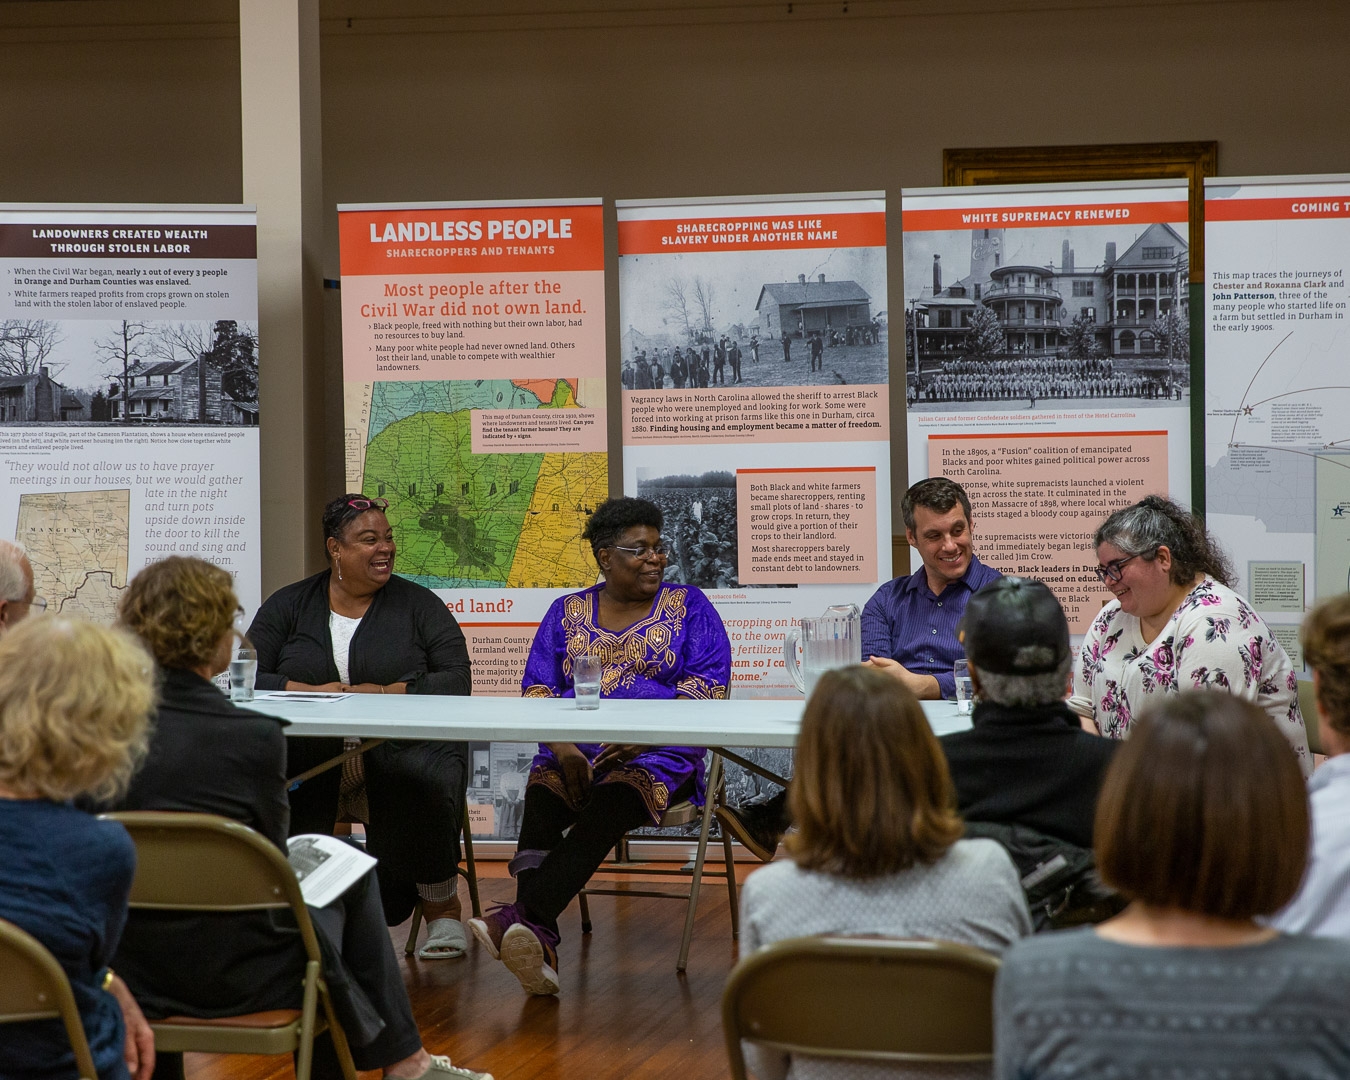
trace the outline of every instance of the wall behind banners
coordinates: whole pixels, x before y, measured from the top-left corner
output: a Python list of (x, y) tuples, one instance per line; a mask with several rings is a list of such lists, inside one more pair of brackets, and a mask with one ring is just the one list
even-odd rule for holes
[[(1326, 93), (1326, 73), (1344, 68), (1350, 35), (1350, 6), (1289, 0), (1101, 4), (1077, 0), (1042, 7), (918, 0), (902, 5), (819, 6), (754, 3), (713, 9), (634, 3), (587, 15), (569, 15), (571, 4), (532, 5), (535, 14), (511, 14), (489, 0), (456, 4), (454, 17), (421, 0), (354, 0), (339, 11), (322, 10), (325, 205), (385, 198), (531, 197), (542, 191), (601, 191), (657, 197), (691, 193), (776, 190), (889, 189), (940, 183), (941, 149), (954, 145), (1029, 145), (1215, 138), (1224, 173), (1251, 174), (1350, 172), (1350, 97)], [(0, 199), (238, 201), (241, 197), (238, 4), (228, 0), (173, 6), (154, 0), (74, 3), (16, 2), (0, 5), (0, 87), (6, 143), (22, 151), (0, 155)], [(329, 493), (342, 479), (341, 394), (308, 405), (327, 414), (328, 476), (307, 478)], [(1030, 56), (1055, 90), (1037, 106), (993, 108), (1027, 84)], [(324, 275), (338, 277), (336, 216), (330, 213)], [(326, 349), (330, 385), (340, 379), (340, 343), (335, 331)], [(897, 311), (903, 296), (898, 252), (892, 252), (890, 287)], [(610, 296), (610, 353), (618, 355), (617, 291)], [(906, 476), (904, 448), (896, 439), (892, 473), (897, 486)], [(265, 521), (264, 547), (290, 541)], [(1281, 71), (1281, 92), (1270, 93), (1271, 69)], [(492, 109), (464, 109), (465, 100), (492, 102)], [(453, 126), (427, 124), (453, 115)], [(1212, 47), (1219, 26), (1225, 47)]]

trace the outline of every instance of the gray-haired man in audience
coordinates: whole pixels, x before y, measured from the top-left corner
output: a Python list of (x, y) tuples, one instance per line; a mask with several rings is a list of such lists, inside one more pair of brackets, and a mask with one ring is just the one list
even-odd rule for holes
[(942, 736), (939, 740), (948, 759), (960, 811), (966, 821), (1024, 826), (1079, 847), (1091, 848), (1096, 801), (1104, 772), (1118, 743), (1085, 732), (1065, 703), (1072, 660), (1068, 622), (1054, 593), (1042, 581), (1007, 576), (978, 590), (966, 605), (961, 633), (977, 696), (972, 729)]
[(34, 611), (44, 611), (47, 605), (46, 600), (36, 596), (32, 566), (22, 545), (0, 538), (0, 632), (5, 631)]

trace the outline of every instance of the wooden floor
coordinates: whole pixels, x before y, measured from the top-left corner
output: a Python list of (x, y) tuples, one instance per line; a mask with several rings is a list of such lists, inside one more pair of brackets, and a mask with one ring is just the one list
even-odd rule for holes
[[(594, 933), (582, 936), (576, 903), (561, 918), (560, 974), (563, 990), (558, 998), (530, 997), (522, 991), (517, 981), (472, 940), (466, 958), (446, 961), (402, 961), (407, 926), (391, 930), (425, 1046), (433, 1053), (448, 1053), (456, 1065), (491, 1071), (498, 1080), (597, 1080), (637, 1077), (655, 1080), (720, 1080), (728, 1075), (720, 1021), (720, 995), (735, 958), (725, 880), (711, 877), (704, 882), (687, 973), (674, 972), (686, 906), (680, 901), (633, 897), (590, 897)], [(188, 1080), (280, 1080), (294, 1076), (289, 1058), (188, 1056)], [(515, 885), (505, 874), (505, 863), (479, 863), (482, 904), (513, 899)], [(634, 888), (653, 888), (653, 879), (627, 879)], [(741, 878), (753, 868), (737, 866)]]

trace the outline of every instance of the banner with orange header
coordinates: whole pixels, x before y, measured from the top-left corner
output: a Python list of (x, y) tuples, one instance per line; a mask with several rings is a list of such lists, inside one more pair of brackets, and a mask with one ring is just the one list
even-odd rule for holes
[(595, 582), (596, 566), (580, 531), (608, 489), (605, 391), (604, 251), (601, 199), (339, 206), (348, 490), (387, 499), (397, 545), (395, 571), (434, 590), (455, 614), (468, 638), (477, 694), (518, 695), (526, 653), (539, 620), (557, 595)]
[[(671, 554), (666, 578), (702, 588), (718, 608), (731, 637), (733, 697), (790, 697), (797, 693), (783, 665), (783, 632), (797, 618), (818, 616), (831, 604), (863, 604), (890, 575), (889, 362), (885, 199), (881, 192), (618, 202), (625, 492), (656, 501), (666, 514), (663, 535)], [(755, 782), (746, 773), (729, 769), (732, 788)]]
[(902, 191), (909, 481), (946, 475), (969, 492), (977, 556), (1002, 572), (1042, 579), (1057, 593), (1075, 636), (1083, 635), (1109, 594), (1095, 576), (1094, 530), (1114, 510), (1157, 492), (1187, 502), (1190, 488), (1190, 420), (1188, 192), (1182, 180), (945, 188)]

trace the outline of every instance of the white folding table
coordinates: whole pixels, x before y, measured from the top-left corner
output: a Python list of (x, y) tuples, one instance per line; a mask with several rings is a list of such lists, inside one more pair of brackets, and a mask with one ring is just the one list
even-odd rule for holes
[[(291, 779), (304, 780), (390, 738), (453, 741), (566, 742), (706, 746), (715, 754), (708, 779), (710, 791), (719, 781), (722, 757), (776, 782), (784, 785), (788, 781), (728, 748), (794, 747), (805, 702), (799, 699), (651, 700), (604, 698), (596, 710), (578, 710), (573, 699), (352, 694), (336, 699), (320, 696), (270, 695), (261, 691), (245, 707), (289, 721), (288, 737), (335, 736), (363, 739), (361, 746)], [(694, 865), (684, 934), (677, 970), (685, 970), (714, 805), (710, 797), (704, 807)], [(928, 722), (937, 735), (970, 728), (970, 717), (959, 713), (955, 701), (922, 702)]]

